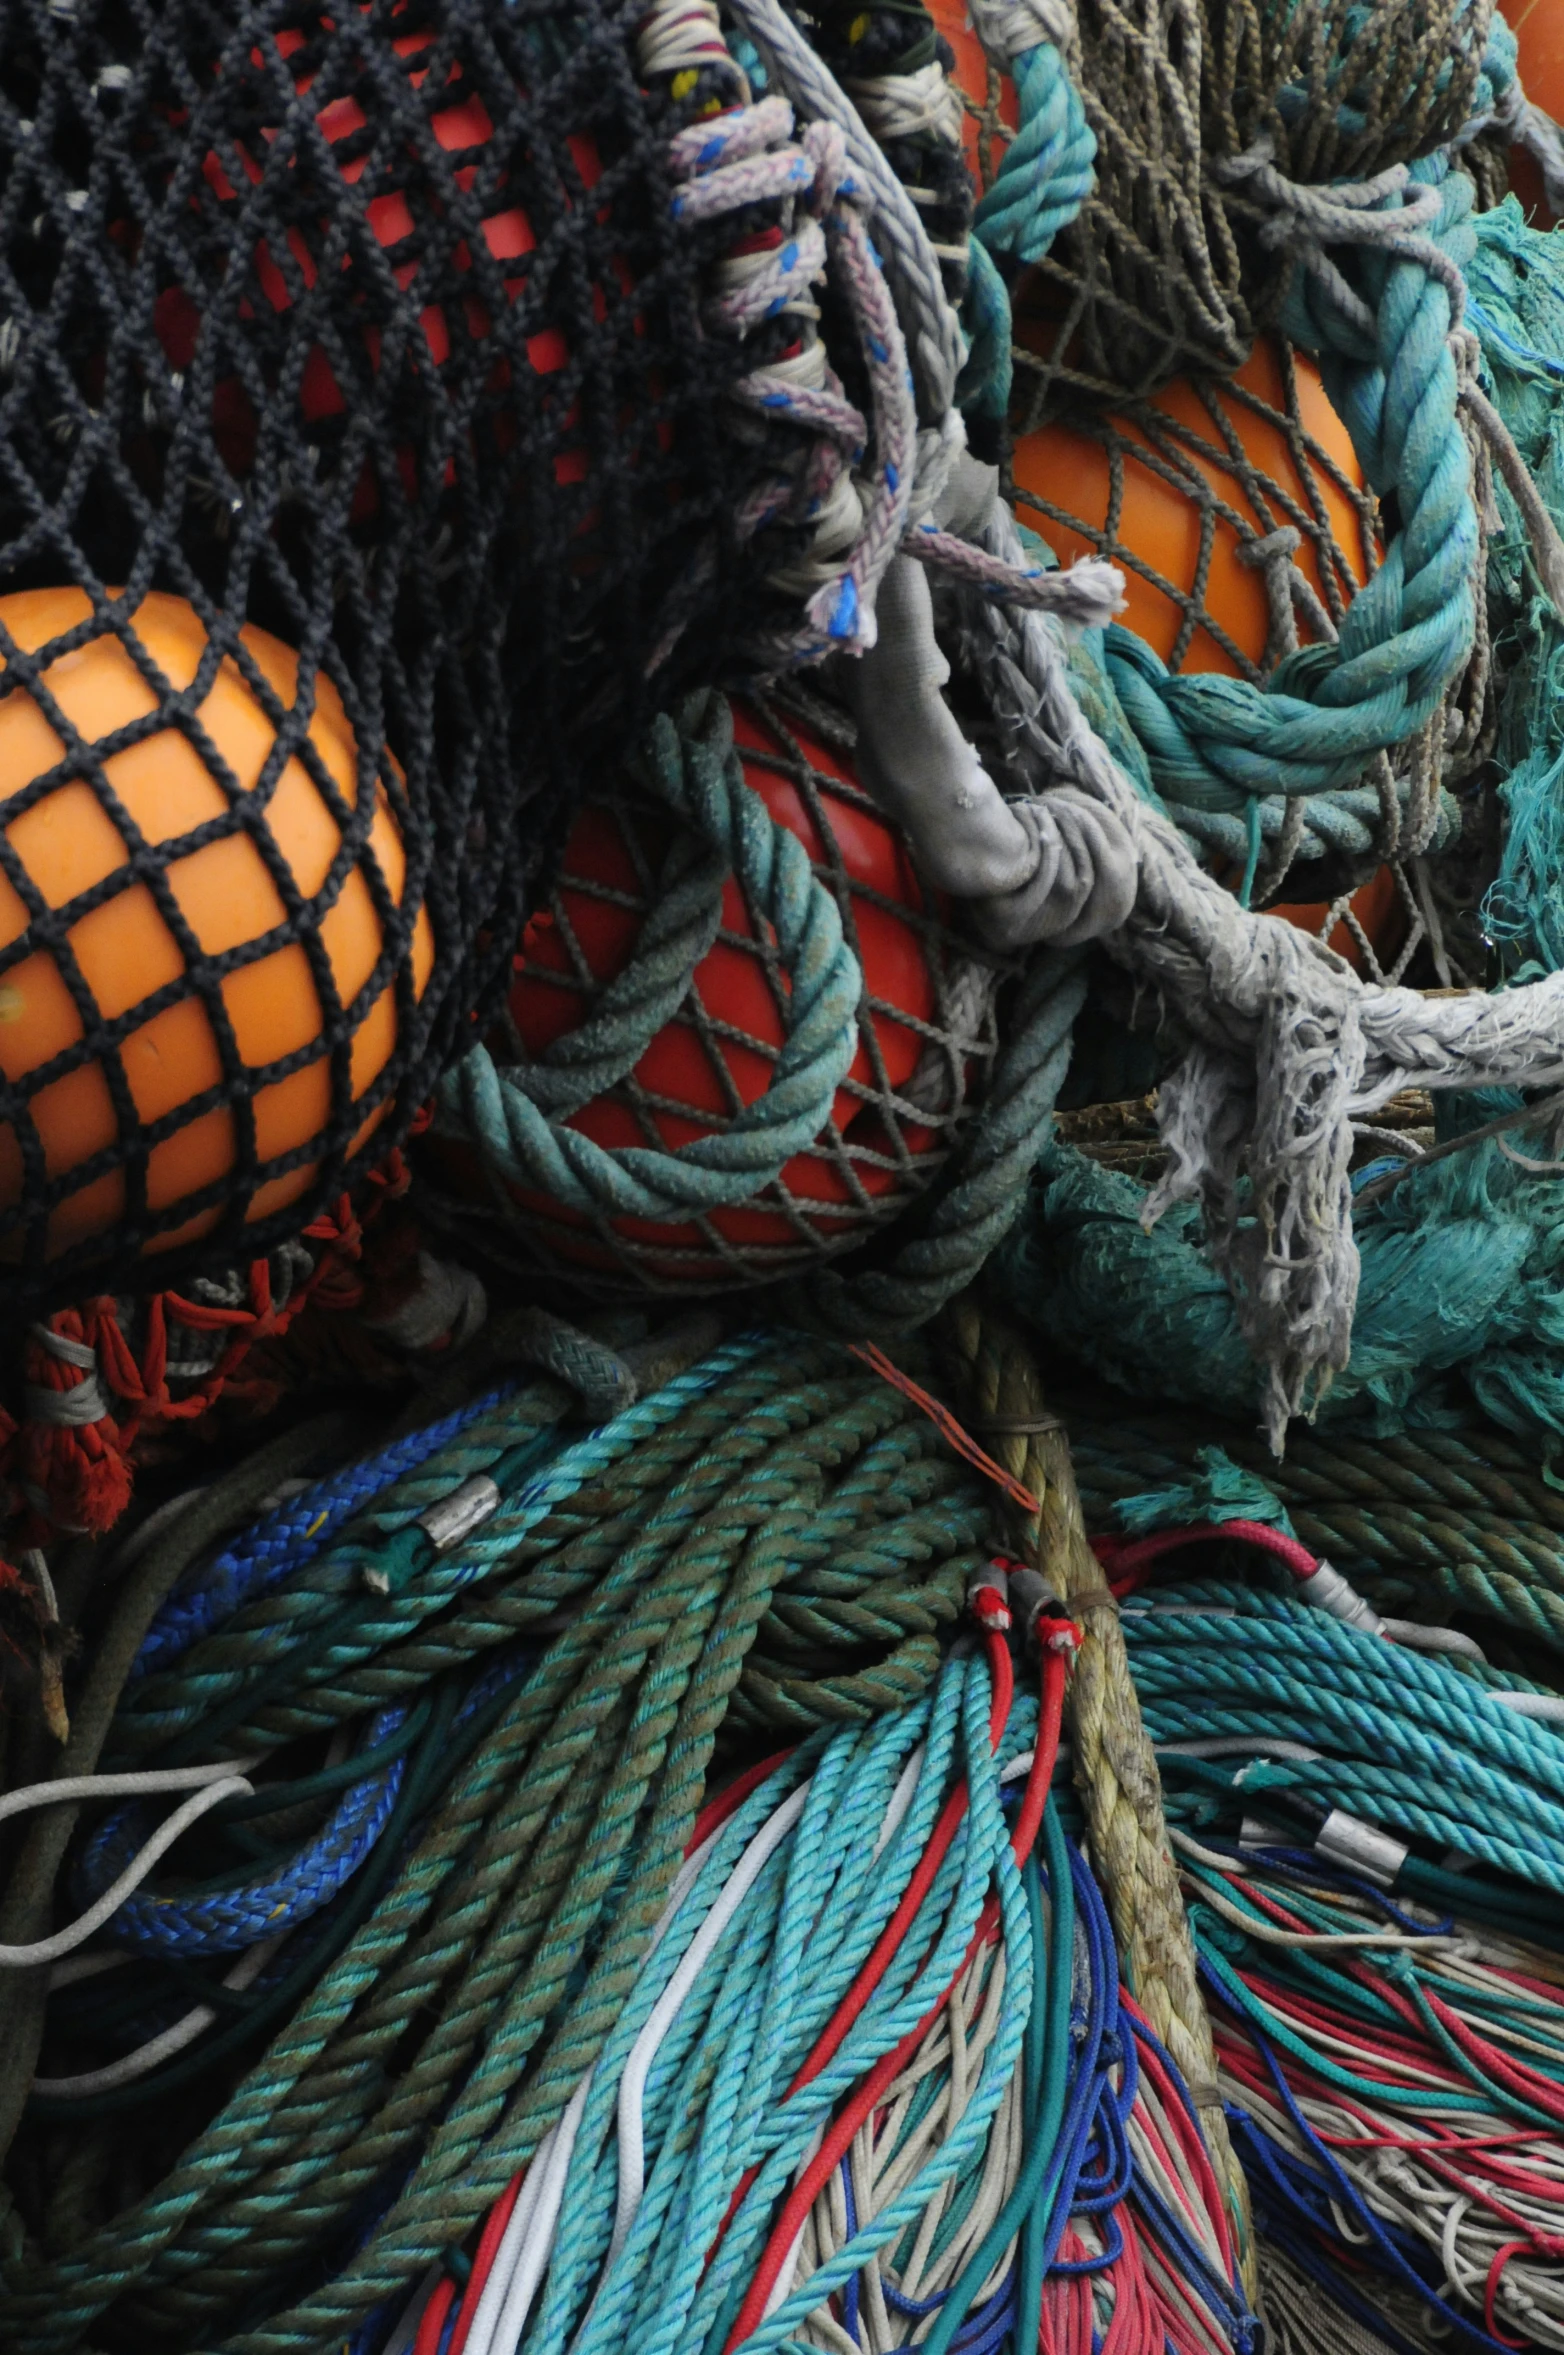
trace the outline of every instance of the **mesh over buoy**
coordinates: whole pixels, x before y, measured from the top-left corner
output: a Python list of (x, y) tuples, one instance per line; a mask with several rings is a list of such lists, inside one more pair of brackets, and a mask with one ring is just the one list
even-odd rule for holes
[(1378, 561), (1377, 509), (1345, 424), (1333, 409), (1315, 364), (1281, 340), (1266, 338), (1232, 378), (1182, 378), (1147, 401), (1017, 434), (1014, 458), (1017, 511), (1068, 565), (1084, 554), (1106, 557), (1125, 573), (1123, 624), (1145, 640), (1170, 668), (1224, 672), (1260, 683), (1269, 667), (1299, 643), (1319, 643), (1339, 629), (1349, 603)]
[(0, 597), (0, 942), (0, 1288), (12, 1300), (98, 1285), (129, 1260), (156, 1262), (199, 1243), (243, 1257), (302, 1224), (300, 1208), (329, 1198), (382, 1140), (436, 956), (425, 895), (430, 847), (411, 830), (403, 783), (384, 753), (364, 789), (363, 754), (335, 688), (317, 675), (308, 707), (296, 657), (268, 633), (246, 626), (224, 650), (185, 601), (155, 591), (135, 606), (65, 588)]
[[(444, 1198), (440, 1216), (515, 1263), (607, 1293), (748, 1287), (797, 1272), (860, 1244), (906, 1211), (940, 1173), (968, 1119), (996, 1047), (993, 1002), (999, 964), (956, 934), (945, 902), (919, 880), (904, 842), (854, 779), (850, 754), (758, 699), (727, 707), (712, 697), (698, 735), (683, 731), (685, 763), (722, 776), (750, 833), (737, 853), (700, 864), (700, 839), (644, 776), (591, 799), (574, 822), (550, 896), (528, 925), (506, 1009), (489, 1046), (510, 1119), (469, 1082), (461, 1102), (465, 1142), (426, 1138), (421, 1163)], [(658, 930), (687, 898), (692, 921), (664, 946)], [(521, 1092), (548, 1109), (529, 1131), (515, 1111)], [(661, 1216), (636, 1207), (656, 1196), (669, 1207)]]
[[(71, 625), (139, 668), (151, 701), (114, 718), (96, 749), (63, 727), (22, 766), (0, 768), (0, 798), (76, 780), (143, 880), (163, 859), (126, 835), (104, 771), (139, 735), (180, 734), (216, 781), (238, 849), (276, 779), (244, 803), (193, 716), (218, 661), (234, 660), (261, 696), (279, 772), (308, 753), (314, 713), (337, 712), (357, 775), (335, 786), (361, 823), (310, 918), (290, 902), (262, 923), (304, 943), (358, 860), (377, 794), (386, 794), (409, 862), (404, 919), (425, 908), (435, 957), (373, 1079), (381, 1151), (396, 1143), (443, 1067), (503, 992), (515, 943), (582, 761), (616, 751), (688, 674), (720, 674), (733, 646), (784, 641), (812, 587), (778, 590), (776, 571), (809, 555), (819, 420), (741, 402), (759, 367), (797, 352), (808, 279), (760, 318), (722, 292), (735, 242), (786, 252), (797, 170), (770, 115), (756, 127), (770, 177), (737, 216), (725, 187), (686, 189), (690, 117), (731, 105), (744, 83), (713, 25), (694, 68), (665, 73), (640, 57), (641, 8), (591, 0), (509, 9), (474, 0), (375, 0), (329, 12), (304, 0), (174, 0), (155, 10), (15, 8), (0, 13), (0, 593), (75, 586), (84, 602)], [(354, 1161), (357, 1016), (323, 1006), (288, 1052), (330, 1068), (332, 1116), (286, 1169), (259, 1137), (193, 1207), (152, 1177), (175, 1107), (139, 1110), (128, 1082), (88, 1153), (109, 1217), (66, 1218), (63, 1168), (11, 1098), (9, 1256), (28, 1260), (27, 1286), (133, 1285), (154, 1242), (165, 1284), (187, 1242), (247, 1260), (330, 1200)], [(133, 617), (150, 590), (181, 599), (210, 648), (199, 688), (136, 656)], [(68, 986), (83, 1064), (102, 1053), (93, 1007), (124, 1020), (139, 985), (130, 972), (101, 994)], [(247, 626), (290, 648), (297, 675), (272, 696), (240, 649)], [(0, 643), (0, 692), (34, 693), (28, 639)], [(181, 958), (208, 1013), (222, 992), (193, 940)], [(406, 965), (390, 895), (377, 989)], [(220, 1054), (223, 1101), (237, 1101), (244, 1043)], [(43, 916), (11, 865), (31, 925)]]

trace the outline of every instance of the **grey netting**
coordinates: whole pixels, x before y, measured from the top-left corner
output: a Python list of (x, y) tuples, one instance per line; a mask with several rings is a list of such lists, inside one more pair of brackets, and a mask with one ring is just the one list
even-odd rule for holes
[(1079, 215), (1013, 291), (1026, 349), (1015, 358), (1020, 388), (1033, 415), (1151, 390), (1194, 369), (1228, 373), (1242, 362), (1257, 331), (1275, 317), (1287, 272), (1254, 241), (1259, 216), (1241, 191), (1223, 185), (1211, 167), (1269, 134), (1280, 170), (1303, 183), (1364, 176), (1433, 148), (1458, 131), (1470, 114), (1494, 0), (1226, 0), (1080, 0), (1071, 70), (1097, 143), (1095, 187)]
[[(1069, 503), (1068, 469), (1059, 469), (1055, 497), (1017, 481), (1011, 486), (1017, 515), (1049, 537), (1053, 525), (1089, 541), (1094, 551), (1154, 586), (1180, 612), (1180, 627), (1167, 659), (1170, 670), (1184, 668), (1200, 633), (1209, 633), (1243, 676), (1257, 684), (1301, 645), (1333, 640), (1359, 583), (1365, 556), (1375, 565), (1381, 553), (1378, 502), (1308, 428), (1301, 407), (1296, 353), (1285, 337), (1272, 338), (1282, 390), (1277, 402), (1232, 377), (1191, 376), (1187, 386), (1204, 419), (1198, 429), (1147, 398), (1070, 416), (1070, 428), (1103, 448), (1109, 472), (1109, 503), (1101, 526), (1075, 513)], [(1260, 906), (1279, 897), (1328, 900), (1326, 936), (1345, 918), (1364, 952), (1372, 978), (1385, 978), (1372, 945), (1346, 907), (1353, 888), (1382, 861), (1394, 861), (1408, 923), (1392, 978), (1397, 978), (1436, 919), (1420, 858), (1411, 874), (1399, 856), (1406, 837), (1418, 833), (1418, 796), (1458, 782), (1487, 758), (1493, 727), (1486, 615), (1480, 593), (1476, 649), (1452, 702), (1454, 718), (1437, 772), (1425, 738), (1371, 764), (1368, 782), (1378, 788), (1377, 809), (1361, 845), (1323, 859), (1305, 847), (1305, 805), (1295, 803), (1292, 828), (1256, 873), (1251, 897)], [(1189, 580), (1171, 580), (1122, 531), (1126, 499), (1138, 474), (1156, 479), (1189, 503), (1199, 520), (1198, 556)], [(1219, 523), (1237, 536), (1240, 562), (1252, 567), (1265, 594), (1269, 627), (1259, 663), (1211, 612), (1206, 596)], [(1244, 446), (1249, 419), (1288, 446), (1293, 480), (1282, 483)], [(1341, 546), (1321, 485), (1328, 482), (1357, 511), (1359, 546), (1352, 552)], [(1047, 388), (1024, 383), (1020, 432), (1035, 428)], [(1416, 777), (1414, 797), (1405, 803), (1395, 787), (1402, 774)], [(1314, 578), (1296, 560), (1307, 547), (1314, 557)]]

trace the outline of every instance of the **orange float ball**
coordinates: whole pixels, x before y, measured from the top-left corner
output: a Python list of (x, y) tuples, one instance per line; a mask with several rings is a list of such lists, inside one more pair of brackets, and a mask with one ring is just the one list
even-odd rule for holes
[[(307, 1192), (317, 1172), (313, 1160), (269, 1175), (265, 1167), (321, 1138), (333, 1115), (324, 1008), (301, 936), (246, 958), (244, 953), (289, 919), (281, 891), (251, 830), (235, 826), (176, 856), (161, 848), (227, 815), (232, 799), (193, 740), (203, 733), (241, 794), (255, 791), (274, 741), (274, 725), (234, 661), (225, 657), (191, 718), (191, 734), (169, 722), (100, 758), (116, 809), (78, 772), (38, 696), (0, 671), (0, 821), (9, 851), (0, 869), (0, 1059), (10, 1117), (0, 1121), (0, 1250), (12, 1261), (37, 1245), (22, 1132), (33, 1130), (53, 1187), (43, 1252), (48, 1259), (115, 1227), (133, 1206), (125, 1166), (126, 1128), (165, 1126), (145, 1152), (146, 1252), (162, 1252), (207, 1233), (224, 1213), (220, 1188), (245, 1162), (238, 1098), (248, 1096), (259, 1175), (244, 1206), (247, 1222), (269, 1217)], [(343, 834), (303, 761), (287, 761), (265, 803), (264, 826), (307, 906), (299, 929), (316, 933), (344, 1009), (372, 977), (384, 934), (363, 863), (350, 867), (331, 906), (317, 916), (307, 905), (324, 887)], [(89, 748), (166, 709), (118, 636), (102, 633), (46, 664), (40, 690)], [(190, 688), (209, 643), (199, 617), (182, 598), (152, 593), (135, 610), (135, 637), (175, 692)], [(39, 651), (91, 617), (83, 591), (50, 589), (0, 596), (0, 622), (23, 653)], [(317, 674), (309, 739), (345, 805), (358, 801), (357, 739), (334, 685)], [(372, 1000), (350, 1039), (352, 1102), (368, 1092), (395, 1049), (398, 1019), (394, 979)], [(298, 659), (283, 643), (253, 625), (241, 631), (244, 647), (285, 708), (295, 701)], [(389, 803), (381, 791), (366, 844), (394, 900), (403, 896), (407, 858)], [(421, 907), (411, 933), (412, 988), (421, 996), (433, 965), (433, 928)], [(185, 979), (190, 987), (138, 1022), (134, 1009)], [(355, 1151), (390, 1109), (386, 1100), (365, 1115)], [(159, 871), (174, 906), (172, 923), (146, 875)], [(242, 1070), (224, 1069), (223, 1016)], [(299, 1067), (268, 1077), (269, 1068), (298, 1054)], [(183, 1220), (177, 1206), (205, 1193)], [(190, 961), (225, 960), (214, 972)], [(58, 1058), (59, 1076), (39, 1077)]]
[[(1518, 76), (1528, 98), (1555, 121), (1564, 124), (1564, 7), (1559, 0), (1504, 0), (1502, 12), (1516, 35), (1519, 47)], [(1520, 149), (1511, 149), (1510, 164), (1512, 183), (1529, 216), (1543, 227), (1554, 218), (1544, 198), (1541, 175), (1533, 158)]]
[[(1013, 458), (1019, 516), (1044, 538), (1064, 565), (1084, 555), (1109, 554), (1125, 573), (1126, 608), (1119, 618), (1174, 669), (1239, 675), (1263, 662), (1272, 620), (1262, 573), (1240, 560), (1245, 540), (1301, 518), (1323, 516), (1345, 564), (1335, 584), (1344, 600), (1367, 580), (1377, 558), (1354, 494), (1364, 490), (1364, 477), (1347, 428), (1332, 406), (1318, 371), (1303, 353), (1291, 354), (1298, 417), (1319, 455), (1300, 456), (1282, 422), (1287, 412), (1284, 352), (1273, 340), (1262, 339), (1231, 382), (1198, 390), (1187, 379), (1171, 383), (1148, 402), (1173, 428), (1166, 450), (1130, 416), (1110, 420), (1123, 445), (1121, 498), (1116, 510), (1110, 453), (1102, 441), (1060, 422), (1017, 439)], [(1353, 911), (1378, 950), (1389, 948), (1405, 921), (1393, 876), (1382, 868), (1353, 899)], [(1323, 603), (1325, 586), (1315, 542), (1305, 532), (1294, 560)], [(1315, 931), (1328, 911), (1325, 904), (1278, 906), (1271, 911)], [(1175, 590), (1193, 594), (1205, 551), (1207, 562), (1199, 622), (1191, 629)], [(1331, 945), (1361, 967), (1362, 953), (1344, 923), (1332, 935)], [(1246, 467), (1275, 486), (1261, 507), (1245, 480)], [(1183, 471), (1191, 478), (1188, 491), (1167, 476)], [(1201, 483), (1210, 487), (1216, 507), (1198, 494)]]
[[(1262, 574), (1239, 560), (1244, 540), (1237, 523), (1218, 509), (1210, 515), (1211, 548), (1202, 604), (1216, 631), (1202, 623), (1179, 649), (1185, 610), (1157, 579), (1187, 594), (1196, 588), (1206, 524), (1201, 501), (1165, 478), (1170, 460), (1134, 419), (1116, 416), (1110, 422), (1124, 445), (1122, 504), (1110, 518), (1113, 482), (1108, 449), (1097, 438), (1059, 422), (1018, 438), (1013, 452), (1018, 515), (1047, 541), (1064, 565), (1083, 555), (1108, 553), (1125, 571), (1127, 606), (1119, 619), (1175, 668), (1240, 675), (1244, 666), (1217, 631), (1253, 666), (1264, 657), (1271, 618)], [(1220, 421), (1214, 421), (1200, 392), (1186, 380), (1168, 385), (1147, 404), (1171, 422), (1175, 469), (1186, 468), (1257, 536), (1321, 509), (1348, 567), (1347, 592), (1366, 581), (1374, 561), (1348, 484), (1361, 491), (1363, 476), (1347, 429), (1330, 403), (1317, 369), (1300, 353), (1292, 357), (1303, 428), (1329, 463), (1308, 460), (1306, 474), (1283, 427), (1239, 397), (1245, 391), (1280, 417), (1287, 407), (1282, 352), (1268, 338), (1257, 345), (1232, 382), (1213, 388)], [(1276, 486), (1268, 513), (1257, 506), (1242, 477), (1245, 463)], [(1306, 534), (1296, 560), (1316, 594), (1324, 591), (1316, 550)], [(1223, 438), (1228, 433), (1243, 454), (1236, 465)]]

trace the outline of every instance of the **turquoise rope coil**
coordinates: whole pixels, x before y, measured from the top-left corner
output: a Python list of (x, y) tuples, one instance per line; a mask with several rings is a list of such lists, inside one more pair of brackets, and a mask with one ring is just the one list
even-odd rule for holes
[[(475, 1047), (442, 1081), (438, 1096), (442, 1126), (476, 1143), (504, 1201), (504, 1183), (528, 1187), (573, 1211), (668, 1220), (746, 1201), (770, 1184), (824, 1129), (855, 1049), (863, 976), (843, 936), (839, 909), (796, 836), (775, 821), (744, 780), (727, 704), (714, 694), (687, 705), (680, 729), (665, 715), (653, 724), (639, 764), (640, 777), (710, 852), (653, 919), (629, 977), (608, 992), (587, 1032), (557, 1044), (537, 1063), (498, 1063), (486, 1044)], [(779, 960), (790, 984), (785, 1042), (762, 1095), (718, 1130), (674, 1149), (635, 1146), (609, 1150), (563, 1124), (566, 1114), (629, 1072), (682, 1001), (689, 974), (717, 933), (723, 879), (731, 869), (775, 931)]]
[[(1159, 1755), (1173, 1744), (1231, 1742), (1235, 1753), (1208, 1761), (1169, 1754), (1170, 1773), (1213, 1791), (1242, 1769), (1236, 1798), (1263, 1816), (1267, 1793), (1294, 1795), (1320, 1816), (1337, 1807), (1409, 1841), (1422, 1841), (1518, 1881), (1517, 1905), (1526, 1890), (1564, 1894), (1564, 1736), (1502, 1703), (1501, 1692), (1532, 1692), (1525, 1680), (1488, 1668), (1474, 1675), (1366, 1633), (1298, 1600), (1224, 1581), (1200, 1581), (1159, 1591), (1159, 1608), (1127, 1607), (1123, 1623), (1142, 1712)], [(1170, 1817), (1199, 1826), (1198, 1791), (1188, 1803), (1170, 1801)], [(1267, 1753), (1283, 1737), (1319, 1757)]]
[[(1450, 336), (1459, 323), (1447, 284), (1420, 259), (1388, 258), (1367, 248), (1340, 259), (1344, 280), (1373, 316), (1371, 337), (1345, 301), (1327, 307), (1315, 278), (1297, 270), (1283, 326), (1295, 342), (1316, 352), (1332, 402), (1347, 424), (1371, 488), (1395, 498), (1401, 521), (1379, 569), (1351, 603), (1337, 645), (1308, 647), (1281, 663), (1263, 687), (1215, 674), (1170, 673), (1148, 646), (1118, 626), (1108, 632), (1108, 667), (1121, 703), (1146, 752), (1155, 786), (1180, 816), (1184, 808), (1241, 816), (1255, 799), (1266, 835), (1279, 830), (1288, 800), (1352, 788), (1375, 755), (1401, 746), (1431, 719), (1471, 651), (1474, 627), (1474, 576), (1480, 544)], [(1471, 182), (1436, 159), (1413, 167), (1413, 181), (1440, 189), (1440, 209), (1424, 234), (1463, 271), (1475, 253)], [(1399, 194), (1379, 209), (1400, 208)]]

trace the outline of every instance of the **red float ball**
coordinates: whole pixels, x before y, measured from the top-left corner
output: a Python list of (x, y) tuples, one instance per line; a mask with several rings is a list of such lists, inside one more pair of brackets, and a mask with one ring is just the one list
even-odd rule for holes
[[(959, 964), (993, 967), (949, 931), (947, 906), (920, 882), (904, 840), (876, 809), (843, 758), (807, 730), (774, 722), (755, 706), (734, 703), (734, 729), (747, 780), (776, 818), (802, 841), (818, 874), (834, 883), (866, 981), (858, 1046), (822, 1135), (751, 1200), (673, 1225), (630, 1216), (594, 1221), (528, 1189), (509, 1188), (508, 1224), (531, 1241), (540, 1265), (565, 1258), (579, 1268), (614, 1272), (617, 1290), (763, 1282), (863, 1240), (925, 1187), (941, 1166), (964, 1114), (968, 1056), (992, 1051), (991, 1022), (985, 1012), (959, 1053), (947, 1049), (951, 976)], [(717, 940), (696, 968), (683, 1012), (653, 1039), (627, 1080), (581, 1107), (566, 1123), (606, 1148), (691, 1143), (763, 1094), (784, 1041), (786, 986), (767, 927), (730, 876)], [(598, 992), (628, 965), (671, 837), (672, 820), (646, 803), (592, 802), (577, 812), (549, 903), (528, 923), (509, 1006), (523, 1050), (534, 1060), (588, 1016)], [(467, 1194), (489, 1190), (468, 1150), (434, 1146), (440, 1170)], [(917, 1106), (901, 1095), (922, 1066), (948, 1075), (945, 1095), (917, 1086)]]

